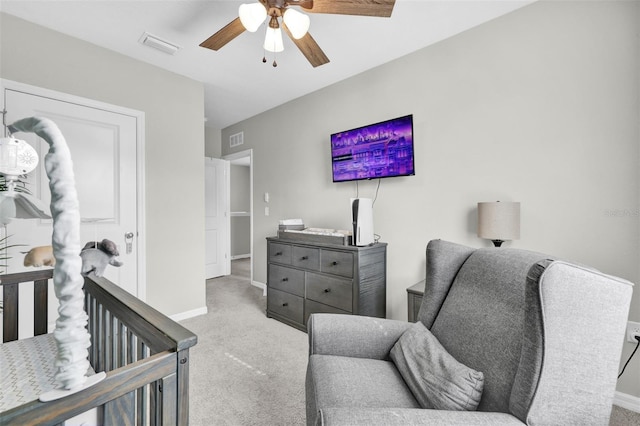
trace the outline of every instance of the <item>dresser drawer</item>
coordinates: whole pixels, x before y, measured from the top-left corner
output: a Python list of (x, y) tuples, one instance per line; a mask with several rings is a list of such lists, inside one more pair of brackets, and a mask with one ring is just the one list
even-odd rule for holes
[(298, 267), (303, 268), (309, 270), (320, 271), (320, 250), (316, 248), (305, 247), (297, 246), (292, 246), (292, 265)]
[(304, 321), (305, 327), (308, 323), (308, 320), (310, 315), (314, 313), (328, 313), (347, 314), (351, 313), (337, 308), (310, 300), (306, 298), (305, 303)]
[(352, 281), (325, 276), (313, 273), (307, 273), (306, 282), (306, 298), (327, 305), (350, 312), (352, 311)]
[(345, 252), (322, 249), (321, 252), (321, 271), (327, 273), (344, 276), (349, 278), (353, 277), (353, 256), (350, 252)]
[(277, 289), (303, 297), (304, 297), (304, 271), (299, 270), (273, 264), (269, 264), (268, 283), (269, 289)]
[(273, 289), (269, 289), (267, 307), (268, 311), (280, 315), (298, 323), (302, 323), (303, 319), (304, 303), (304, 298), (281, 291)]
[(269, 248), (269, 262), (275, 262), (285, 264), (291, 264), (291, 246), (287, 244), (274, 243), (270, 243)]

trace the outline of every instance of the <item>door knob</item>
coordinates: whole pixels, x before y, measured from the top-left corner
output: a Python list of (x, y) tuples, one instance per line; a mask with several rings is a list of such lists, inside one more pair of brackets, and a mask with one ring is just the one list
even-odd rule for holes
[(126, 254), (130, 254), (132, 251), (132, 245), (134, 234), (133, 232), (128, 232), (124, 234), (126, 247)]

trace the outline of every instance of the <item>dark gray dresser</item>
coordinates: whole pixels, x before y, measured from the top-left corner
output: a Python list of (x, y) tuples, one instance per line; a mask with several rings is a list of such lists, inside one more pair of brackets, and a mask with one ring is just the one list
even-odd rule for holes
[(312, 313), (330, 313), (353, 314), (384, 318), (386, 314), (386, 243), (377, 243), (371, 246), (361, 247), (291, 241), (273, 237), (267, 239), (268, 250), (267, 307), (267, 316), (273, 318), (304, 331), (309, 317)]

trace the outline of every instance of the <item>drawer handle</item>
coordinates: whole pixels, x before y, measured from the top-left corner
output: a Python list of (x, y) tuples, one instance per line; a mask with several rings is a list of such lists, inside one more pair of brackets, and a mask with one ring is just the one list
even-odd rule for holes
[(289, 279), (286, 277), (282, 278), (283, 283), (284, 282), (287, 282)]
[(302, 259), (300, 260), (308, 260), (308, 256), (304, 256), (300, 258)]
[(288, 305), (288, 303), (286, 302), (282, 304), (283, 307), (287, 307)]
[(326, 288), (325, 290), (324, 288), (324, 293), (328, 293), (332, 290), (330, 288)]
[(338, 264), (338, 262), (336, 261), (334, 261), (330, 264), (333, 266), (337, 266)]
[(275, 256), (281, 256), (282, 254), (282, 252), (277, 252), (276, 251)]

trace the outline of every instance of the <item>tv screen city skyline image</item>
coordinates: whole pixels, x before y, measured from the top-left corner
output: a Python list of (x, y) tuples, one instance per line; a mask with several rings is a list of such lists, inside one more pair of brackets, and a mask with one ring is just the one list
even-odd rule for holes
[(367, 179), (373, 179), (396, 176), (414, 175), (413, 134), (412, 115), (406, 116), (337, 133), (331, 135), (332, 165), (334, 182)]

